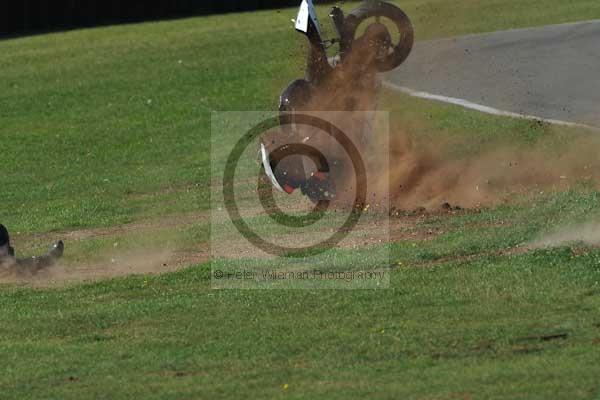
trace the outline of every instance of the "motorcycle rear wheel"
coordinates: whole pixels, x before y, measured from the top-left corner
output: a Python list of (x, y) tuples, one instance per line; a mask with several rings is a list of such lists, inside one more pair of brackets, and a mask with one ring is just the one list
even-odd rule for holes
[(392, 47), (392, 52), (383, 59), (376, 61), (376, 67), (379, 72), (385, 72), (393, 70), (403, 63), (411, 52), (414, 41), (414, 30), (411, 22), (409, 18), (401, 9), (394, 5), (381, 1), (367, 1), (362, 5), (348, 14), (345, 21), (346, 31), (350, 37), (355, 38), (359, 27), (364, 21), (370, 18), (386, 18), (390, 20), (394, 23), (400, 34), (400, 41)]

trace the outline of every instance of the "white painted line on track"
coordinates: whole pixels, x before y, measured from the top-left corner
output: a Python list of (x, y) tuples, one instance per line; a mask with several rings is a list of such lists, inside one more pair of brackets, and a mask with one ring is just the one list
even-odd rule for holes
[(540, 117), (501, 110), (491, 107), (471, 102), (467, 100), (428, 93), (422, 91), (418, 91), (386, 81), (382, 84), (386, 87), (409, 95), (415, 97), (442, 102), (455, 105), (493, 115), (502, 116), (535, 121), (539, 121), (551, 124), (563, 126), (581, 128), (600, 132), (600, 127), (593, 126), (584, 124)]

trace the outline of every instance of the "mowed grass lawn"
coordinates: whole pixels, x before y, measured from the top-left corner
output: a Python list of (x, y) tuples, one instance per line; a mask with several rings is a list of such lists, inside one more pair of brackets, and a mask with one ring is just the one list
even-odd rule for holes
[[(432, 216), (419, 221), (416, 228), (437, 232), (431, 240), (392, 243), (392, 289), (377, 291), (211, 291), (209, 264), (159, 276), (144, 276), (47, 289), (8, 285), (0, 288), (0, 398), (30, 399), (37, 398), (283, 398), (600, 398), (600, 250), (580, 244), (526, 252), (514, 249), (559, 225), (596, 218), (600, 212), (598, 191), (583, 185), (562, 193), (545, 193), (530, 200), (475, 212), (462, 212), (452, 217)], [(208, 212), (210, 111), (274, 109), (281, 86), (302, 73), (301, 41), (290, 28), (293, 9), (84, 30), (0, 41), (0, 132), (3, 169), (0, 179), (0, 221), (24, 236), (60, 230), (107, 227), (153, 218)], [(600, 3), (593, 1), (412, 1), (400, 3), (414, 21), (419, 39), (600, 17)], [(392, 122), (438, 134), (465, 137), (470, 147), (510, 140), (530, 146), (584, 133), (493, 117), (386, 93), (385, 105), (392, 111)], [(368, 249), (338, 252), (349, 265), (370, 255)], [(184, 234), (186, 243), (208, 241), (206, 228)], [(74, 249), (81, 253), (104, 246), (92, 244)]]

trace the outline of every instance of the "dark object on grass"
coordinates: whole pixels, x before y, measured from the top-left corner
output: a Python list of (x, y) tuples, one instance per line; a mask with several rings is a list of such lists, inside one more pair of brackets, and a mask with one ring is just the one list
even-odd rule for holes
[[(397, 6), (381, 1), (366, 1), (346, 16), (339, 7), (333, 7), (329, 15), (337, 32), (337, 38), (325, 40), (322, 36), (322, 32), (312, 0), (303, 0), (295, 24), (296, 30), (306, 35), (310, 44), (305, 78), (293, 81), (281, 94), (279, 108), (282, 124), (280, 132), (263, 136), (261, 147), (261, 155), (263, 167), (273, 186), (281, 191), (291, 193), (298, 188), (314, 202), (330, 199), (335, 196), (335, 182), (342, 179), (336, 175), (336, 169), (342, 171), (347, 167), (338, 155), (329, 153), (327, 143), (315, 134), (301, 132), (294, 122), (294, 114), (312, 111), (363, 111), (358, 120), (345, 121), (356, 134), (355, 141), (363, 144), (368, 143), (372, 131), (374, 114), (364, 113), (376, 109), (376, 96), (379, 83), (376, 74), (393, 70), (405, 61), (412, 49), (414, 37), (412, 24), (406, 14)], [(282, 157), (276, 155), (286, 153), (277, 150), (298, 143), (305, 143), (317, 149), (324, 154), (328, 165), (317, 165), (303, 155)], [(335, 56), (328, 58), (328, 49), (335, 45), (340, 47)]]
[(553, 333), (537, 335), (534, 335), (523, 337), (518, 338), (514, 340), (515, 343), (526, 342), (530, 342), (541, 341), (546, 342), (556, 340), (565, 340), (569, 338), (569, 333), (565, 332), (556, 332), (558, 333)]
[(4, 266), (20, 268), (26, 269), (31, 272), (34, 272), (54, 265), (57, 260), (61, 258), (64, 252), (64, 243), (61, 241), (55, 242), (47, 253), (41, 256), (36, 256), (28, 258), (16, 258), (14, 249), (10, 244), (10, 238), (8, 230), (4, 225), (0, 224), (0, 265)]
[(4, 258), (10, 257), (14, 257), (14, 249), (10, 245), (10, 239), (8, 231), (4, 225), (0, 224), (0, 261)]

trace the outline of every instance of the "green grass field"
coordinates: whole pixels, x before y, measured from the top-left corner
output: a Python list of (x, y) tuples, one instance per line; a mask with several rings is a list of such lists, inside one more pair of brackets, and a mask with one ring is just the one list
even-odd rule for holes
[[(212, 290), (209, 262), (168, 274), (121, 277), (110, 280), (37, 288), (27, 284), (5, 284), (0, 287), (0, 399), (150, 398), (155, 399), (208, 398), (417, 398), (422, 399), (523, 398), (600, 399), (600, 249), (580, 243), (527, 251), (522, 247), (561, 226), (593, 220), (600, 216), (599, 192), (588, 182), (577, 182), (567, 190), (530, 194), (495, 207), (413, 218), (407, 230), (417, 236), (390, 243), (391, 290), (254, 291)], [(37, 252), (51, 238), (68, 235), (65, 270), (111, 250), (118, 241), (120, 249), (167, 245), (182, 250), (196, 251), (207, 248), (210, 184), (210, 111), (275, 109), (280, 88), (302, 73), (302, 40), (290, 29), (295, 10), (280, 10), (81, 30), (0, 41), (0, 133), (4, 171), (0, 178), (0, 221), (10, 228), (21, 253)], [(525, 148), (543, 148), (552, 156), (576, 136), (593, 143), (585, 132), (490, 116), (385, 92), (382, 106), (391, 111), (391, 123), (425, 139), (451, 139), (458, 159), (507, 143)], [(400, 3), (414, 21), (418, 40), (600, 17), (600, 3), (593, 1), (408, 1)], [(337, 251), (338, 263), (351, 265), (371, 257), (373, 248)], [(243, 259), (217, 261), (223, 266), (256, 262)]]

